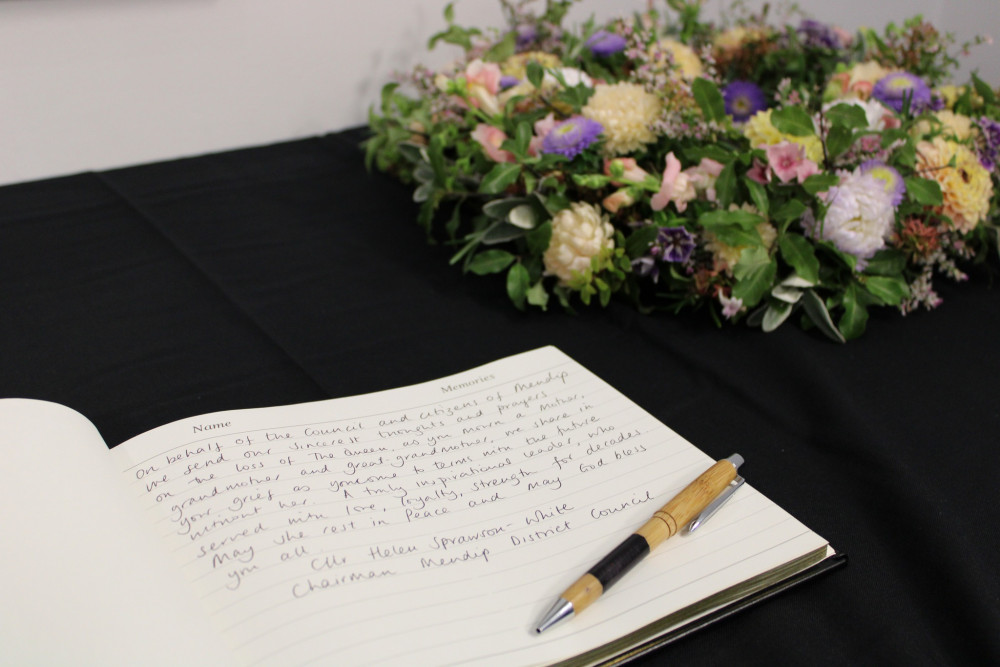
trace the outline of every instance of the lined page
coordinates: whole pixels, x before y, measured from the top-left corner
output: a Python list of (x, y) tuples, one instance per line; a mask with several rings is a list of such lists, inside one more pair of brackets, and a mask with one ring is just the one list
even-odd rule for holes
[(537, 636), (532, 627), (558, 594), (713, 462), (710, 458), (563, 353), (550, 347), (507, 358), (448, 378), (374, 394), (285, 407), (219, 413), (168, 424), (117, 447), (112, 454), (170, 552), (197, 589), (209, 616), (240, 658), (250, 665), (373, 664), (538, 664), (567, 658), (601, 645), (701, 599), (820, 547), (825, 542), (747, 485), (698, 534), (669, 540), (578, 618)]

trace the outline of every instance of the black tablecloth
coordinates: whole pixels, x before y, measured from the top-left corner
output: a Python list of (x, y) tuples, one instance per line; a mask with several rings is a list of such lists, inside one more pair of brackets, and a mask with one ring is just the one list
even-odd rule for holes
[(964, 664), (1000, 661), (1000, 588), (994, 451), (1000, 426), (999, 294), (986, 270), (975, 269), (970, 284), (940, 284), (944, 305), (934, 312), (874, 314), (862, 339), (841, 346), (789, 324), (769, 335), (740, 326), (717, 329), (704, 314), (644, 317), (622, 303), (569, 314), (560, 311), (521, 313), (508, 304), (501, 279), (466, 276), (447, 264), (450, 248), (427, 246), (407, 188), (380, 174), (365, 172), (358, 131), (99, 173), (88, 173), (0, 188), (0, 396), (39, 398), (67, 404), (91, 418), (111, 445), (170, 420), (216, 410), (273, 405), (357, 394), (428, 380), (538, 346), (554, 343), (708, 453), (719, 458), (739, 450), (750, 482), (850, 556), (848, 565), (644, 658), (649, 664)]

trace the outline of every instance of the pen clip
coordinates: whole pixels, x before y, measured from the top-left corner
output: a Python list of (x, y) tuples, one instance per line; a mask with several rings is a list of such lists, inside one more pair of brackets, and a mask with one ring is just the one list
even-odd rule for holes
[(745, 481), (742, 476), (737, 475), (723, 491), (693, 519), (682, 529), (681, 534), (687, 535), (693, 532), (702, 525), (709, 520), (736, 491)]

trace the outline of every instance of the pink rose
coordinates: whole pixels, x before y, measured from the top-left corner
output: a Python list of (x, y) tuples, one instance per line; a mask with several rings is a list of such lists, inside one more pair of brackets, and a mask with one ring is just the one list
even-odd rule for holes
[(500, 148), (501, 144), (507, 139), (507, 135), (500, 129), (484, 123), (479, 123), (473, 131), (470, 136), (481, 145), (486, 155), (491, 159), (497, 162), (514, 162), (515, 158), (510, 152)]

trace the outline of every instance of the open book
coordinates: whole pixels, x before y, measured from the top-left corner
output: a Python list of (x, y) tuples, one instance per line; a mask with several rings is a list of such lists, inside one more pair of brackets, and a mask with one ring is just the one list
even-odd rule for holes
[(446, 378), (378, 393), (290, 406), (216, 413), (181, 420), (142, 434), (109, 451), (94, 427), (76, 412), (55, 404), (14, 399), (0, 400), (0, 506), (2, 513), (0, 644), (12, 664), (491, 664), (542, 664), (568, 660), (589, 663), (623, 654), (835, 557), (826, 542), (747, 484), (698, 532), (666, 541), (584, 613), (538, 636), (535, 621), (563, 590), (714, 461), (562, 352), (547, 346)]

